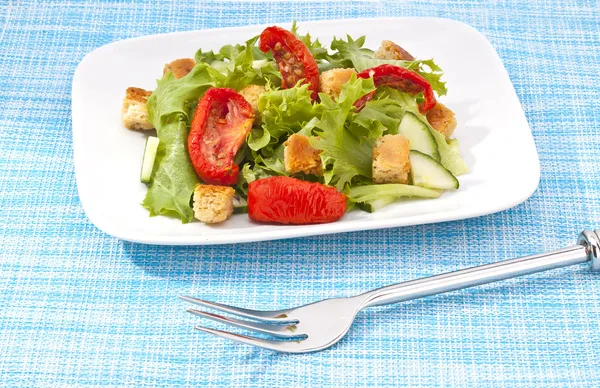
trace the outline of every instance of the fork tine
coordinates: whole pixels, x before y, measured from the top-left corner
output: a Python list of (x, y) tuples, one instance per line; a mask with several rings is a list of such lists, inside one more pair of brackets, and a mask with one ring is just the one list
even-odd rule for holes
[(207, 312), (192, 309), (188, 309), (187, 312), (197, 316), (244, 329), (283, 338), (289, 338), (298, 337), (299, 335), (295, 333), (296, 325), (282, 325), (266, 324), (257, 322), (253, 322), (231, 318)]
[(296, 353), (300, 353), (307, 352), (300, 346), (301, 340), (295, 341), (284, 341), (261, 339), (225, 331), (221, 330), (213, 329), (201, 326), (196, 326), (194, 329), (236, 342), (281, 352)]
[(258, 320), (267, 320), (276, 321), (280, 323), (289, 322), (294, 322), (294, 319), (286, 319), (289, 310), (265, 311), (252, 310), (221, 304), (187, 296), (179, 296), (180, 299), (194, 304), (210, 308), (242, 317)]

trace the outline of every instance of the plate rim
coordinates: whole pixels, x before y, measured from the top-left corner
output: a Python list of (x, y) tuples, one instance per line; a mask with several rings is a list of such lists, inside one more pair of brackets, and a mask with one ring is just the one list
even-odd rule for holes
[(502, 60), (487, 38), (475, 28), (461, 21), (447, 18), (414, 16), (404, 17), (356, 18), (324, 20), (302, 20), (302, 24), (323, 25), (338, 23), (357, 23), (377, 20), (388, 23), (400, 20), (434, 20), (442, 23), (453, 24), (470, 30), (481, 38), (491, 49), (501, 64), (502, 70), (509, 81), (511, 91), (518, 102), (528, 128), (528, 133), (535, 159), (535, 166), (529, 166), (535, 174), (526, 190), (522, 189), (519, 196), (495, 206), (487, 206), (483, 208), (476, 206), (465, 209), (445, 210), (441, 213), (429, 213), (385, 219), (365, 220), (349, 220), (342, 223), (337, 222), (324, 224), (304, 225), (300, 228), (288, 229), (283, 228), (259, 233), (243, 231), (232, 234), (200, 235), (184, 235), (162, 236), (150, 235), (133, 231), (124, 231), (119, 227), (105, 225), (105, 221), (92, 211), (85, 197), (81, 195), (81, 163), (76, 162), (81, 158), (76, 146), (78, 137), (76, 128), (80, 128), (83, 121), (77, 113), (80, 102), (77, 98), (82, 69), (89, 60), (99, 52), (109, 47), (157, 38), (180, 36), (209, 31), (213, 33), (250, 28), (261, 28), (275, 24), (282, 26), (291, 25), (291, 22), (222, 27), (170, 32), (129, 38), (108, 43), (94, 49), (83, 57), (74, 71), (71, 92), (71, 115), (74, 167), (79, 200), (86, 215), (94, 226), (109, 235), (122, 240), (137, 243), (155, 245), (220, 245), (267, 241), (381, 229), (440, 223), (462, 220), (494, 214), (514, 207), (526, 201), (537, 190), (541, 177), (539, 156), (531, 128), (515, 89)]

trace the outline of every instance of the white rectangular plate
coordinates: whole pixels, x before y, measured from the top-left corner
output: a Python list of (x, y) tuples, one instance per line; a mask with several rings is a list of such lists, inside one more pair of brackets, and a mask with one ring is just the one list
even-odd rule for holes
[(412, 225), (455, 220), (484, 215), (510, 208), (526, 200), (536, 190), (540, 175), (539, 161), (529, 126), (507, 73), (499, 57), (486, 38), (470, 26), (453, 20), (432, 18), (387, 18), (383, 19), (359, 19), (300, 23), (300, 32), (308, 32), (326, 45), (336, 36), (367, 36), (366, 47), (376, 49), (384, 38), (397, 42), (418, 58), (434, 58), (444, 71), (450, 93), (440, 100), (455, 111), (459, 123), (455, 135), (460, 141), (461, 151), (470, 170), (469, 174), (459, 177), (460, 189), (455, 192), (447, 192), (436, 200), (409, 200), (394, 204), (373, 214), (360, 211), (349, 212), (340, 221), (329, 224), (297, 226), (268, 225), (251, 222), (246, 215), (236, 215), (222, 224), (211, 226), (198, 222), (183, 224), (178, 220), (165, 217), (149, 217), (147, 212), (140, 204), (146, 192), (146, 186), (138, 181), (146, 134), (125, 129), (121, 121), (120, 111), (125, 89), (135, 85), (152, 91), (161, 75), (164, 64), (181, 57), (192, 57), (197, 49), (217, 49), (226, 44), (240, 43), (260, 33), (265, 26), (227, 28), (149, 36), (116, 42), (99, 48), (86, 56), (75, 70), (72, 94), (73, 139), (77, 186), (83, 207), (92, 222), (103, 231), (121, 239), (142, 243), (191, 245), (236, 243)]

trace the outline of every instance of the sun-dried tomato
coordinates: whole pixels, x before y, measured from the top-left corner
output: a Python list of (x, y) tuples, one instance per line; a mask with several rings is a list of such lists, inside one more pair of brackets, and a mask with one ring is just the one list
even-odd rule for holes
[(309, 50), (304, 43), (300, 40), (291, 32), (277, 26), (273, 26), (265, 29), (260, 36), (260, 49), (264, 52), (272, 51), (273, 56), (278, 65), (282, 78), (282, 89), (293, 88), (301, 80), (309, 84), (313, 101), (318, 100), (319, 84), (319, 71), (316, 61)]
[(200, 178), (205, 184), (232, 185), (236, 183), (239, 172), (239, 166), (233, 163), (233, 158), (245, 140), (246, 136), (251, 129), (254, 117), (252, 108), (248, 102), (239, 94), (235, 90), (227, 88), (210, 88), (200, 100), (197, 107), (188, 138), (188, 151), (193, 167)]
[[(430, 84), (424, 77), (413, 71), (397, 66), (386, 64), (364, 70), (356, 76), (362, 78), (368, 78), (373, 77), (375, 87), (388, 86), (414, 95), (423, 92), (424, 102), (418, 105), (421, 113), (425, 113), (435, 106), (437, 102), (432, 88)], [(362, 109), (368, 101), (372, 99), (375, 92), (371, 92), (357, 100), (354, 105), (358, 110)]]
[(339, 192), (335, 188), (318, 183), (305, 181), (285, 176), (277, 176), (253, 181), (249, 184), (248, 193), (248, 213), (251, 220), (287, 224), (310, 224), (334, 222), (341, 218), (346, 210), (346, 196)]

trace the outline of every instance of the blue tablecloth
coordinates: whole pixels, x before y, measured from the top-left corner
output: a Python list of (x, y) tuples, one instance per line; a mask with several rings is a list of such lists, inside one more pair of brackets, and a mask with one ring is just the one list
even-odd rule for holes
[[(491, 2), (465, 1), (331, 1), (301, 2), (175, 1), (136, 3), (129, 1), (4, 1), (0, 8), (0, 386), (178, 386), (339, 387), (344, 386), (405, 387), (592, 387), (600, 385), (600, 276), (580, 266), (362, 313), (346, 338), (332, 349), (315, 354), (283, 355), (234, 344), (193, 331), (194, 318), (185, 314), (177, 295), (188, 294), (252, 308), (281, 308), (329, 297), (350, 295), (378, 286), (572, 244), (580, 230), (600, 226), (600, 7), (598, 1)], [(231, 246), (195, 247), (144, 246), (117, 240), (97, 230), (86, 217), (79, 202), (74, 176), (70, 107), (72, 71), (85, 54), (102, 45), (124, 38), (174, 31), (298, 20), (417, 15), (453, 18), (474, 26), (489, 39), (504, 61), (529, 120), (541, 161), (542, 178), (537, 192), (521, 206), (493, 215), (459, 222)]]

